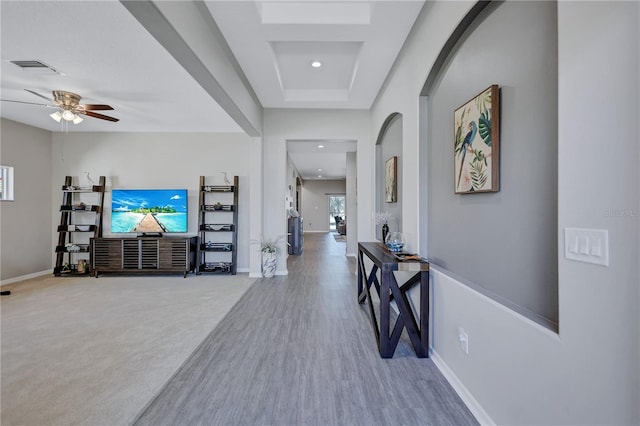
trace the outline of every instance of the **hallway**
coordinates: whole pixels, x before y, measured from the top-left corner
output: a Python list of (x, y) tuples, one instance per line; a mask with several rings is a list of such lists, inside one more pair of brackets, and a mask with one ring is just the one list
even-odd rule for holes
[(406, 339), (401, 339), (393, 359), (381, 359), (378, 354), (365, 305), (358, 305), (356, 298), (356, 278), (344, 253), (344, 243), (336, 242), (330, 233), (305, 234), (303, 255), (288, 258), (289, 275), (257, 280), (135, 421), (140, 425), (178, 424), (245, 425), (428, 425), (455, 425), (478, 424), (430, 359), (417, 359)]

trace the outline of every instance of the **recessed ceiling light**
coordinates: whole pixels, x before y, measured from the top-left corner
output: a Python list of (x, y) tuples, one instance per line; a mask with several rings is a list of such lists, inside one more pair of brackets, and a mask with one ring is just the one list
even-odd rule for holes
[(319, 175), (316, 177), (321, 178), (322, 178), (322, 175)]
[(319, 61), (315, 60), (311, 62), (311, 66), (314, 68), (318, 68), (322, 66), (322, 63)]
[(324, 145), (319, 145), (316, 147), (320, 149), (324, 148)]
[(322, 171), (322, 168), (318, 168), (317, 171), (320, 172)]

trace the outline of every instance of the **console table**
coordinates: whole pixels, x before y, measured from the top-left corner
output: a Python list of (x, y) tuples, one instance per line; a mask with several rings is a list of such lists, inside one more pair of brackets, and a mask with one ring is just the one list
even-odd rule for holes
[[(361, 305), (368, 300), (371, 319), (381, 358), (392, 358), (403, 330), (406, 329), (417, 357), (422, 358), (428, 357), (429, 327), (429, 263), (425, 261), (400, 261), (379, 242), (359, 242), (358, 247), (358, 301)], [(419, 283), (419, 296), (418, 319), (417, 321), (408, 299), (407, 292)], [(390, 303), (395, 300), (399, 311), (399, 315), (390, 334)], [(371, 284), (374, 285), (380, 300), (379, 310), (380, 320), (379, 326), (374, 307), (374, 302), (371, 297)], [(398, 283), (393, 271), (415, 272), (410, 278), (402, 283)], [(368, 274), (365, 266), (365, 256), (373, 262), (371, 270)], [(380, 281), (377, 276), (378, 269), (380, 273)]]

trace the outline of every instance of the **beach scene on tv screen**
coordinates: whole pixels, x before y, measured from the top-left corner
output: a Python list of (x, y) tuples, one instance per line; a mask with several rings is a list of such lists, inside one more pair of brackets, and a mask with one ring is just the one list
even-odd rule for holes
[(147, 189), (141, 190), (114, 190), (112, 192), (112, 206), (111, 233), (126, 233), (131, 232), (144, 233), (187, 232), (187, 190), (151, 190)]

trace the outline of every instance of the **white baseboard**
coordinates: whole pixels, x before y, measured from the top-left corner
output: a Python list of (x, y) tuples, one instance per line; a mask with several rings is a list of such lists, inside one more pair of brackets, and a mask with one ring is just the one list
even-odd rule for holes
[(331, 232), (327, 230), (321, 231), (323, 230), (318, 230), (316, 231), (304, 231), (303, 234), (306, 233), (326, 233)]
[[(255, 273), (249, 273), (249, 277), (252, 278), (263, 278), (263, 277), (262, 273), (257, 273), (253, 272)], [(286, 271), (277, 271), (273, 274), (276, 276), (284, 276), (288, 275), (288, 271), (284, 270)]]
[(24, 281), (30, 279), (35, 278), (49, 274), (53, 274), (52, 269), (48, 269), (48, 270), (38, 272), (8, 279), (0, 281), (0, 286), (17, 282)]
[(433, 348), (430, 348), (430, 357), (436, 366), (444, 376), (480, 424), (488, 426), (495, 426), (496, 424), (464, 385), (453, 372), (439, 355)]

